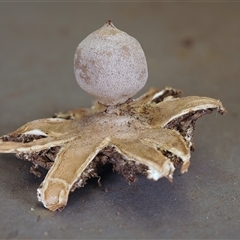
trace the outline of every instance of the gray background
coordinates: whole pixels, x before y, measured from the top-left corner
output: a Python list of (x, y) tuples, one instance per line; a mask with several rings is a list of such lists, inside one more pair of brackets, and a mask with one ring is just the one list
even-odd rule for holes
[(73, 55), (79, 42), (93, 31), (101, 27), (107, 19), (111, 19), (116, 26), (138, 39), (145, 51), (149, 69), (149, 80), (141, 93), (152, 87), (162, 88), (168, 86), (182, 89), (185, 95), (197, 95), (215, 97), (223, 102), (228, 111), (227, 115), (221, 116), (214, 113), (199, 120), (195, 134), (196, 151), (192, 154), (190, 170), (187, 174), (181, 175), (176, 171), (173, 185), (164, 178), (155, 183), (140, 176), (138, 183), (128, 186), (122, 176), (109, 172), (102, 176), (102, 188), (99, 188), (96, 180), (90, 181), (87, 186), (72, 193), (67, 206), (63, 212), (50, 212), (37, 202), (36, 190), (43, 179), (37, 179), (28, 172), (30, 164), (17, 159), (12, 155), (0, 154), (0, 238), (86, 238), (90, 239), (135, 238), (238, 238), (240, 234), (239, 171), (240, 163), (239, 158), (240, 152), (239, 147), (240, 129), (239, 125), (240, 79), (240, 3), (212, 2), (204, 3), (122, 2), (117, 3), (101, 2), (97, 3), (85, 2), (46, 3), (42, 2), (8, 3), (0, 3), (0, 136), (7, 133), (34, 119), (49, 117), (59, 111), (65, 111), (79, 107), (90, 107), (93, 99), (80, 89), (75, 80), (73, 70)]

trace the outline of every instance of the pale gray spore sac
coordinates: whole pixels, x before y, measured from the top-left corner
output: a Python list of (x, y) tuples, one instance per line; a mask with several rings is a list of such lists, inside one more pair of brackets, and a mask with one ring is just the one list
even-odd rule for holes
[(142, 89), (146, 82), (148, 77), (148, 72), (146, 59), (142, 47), (136, 39), (121, 31), (114, 26), (111, 21), (107, 21), (103, 27), (92, 33), (83, 40), (77, 47), (74, 58), (74, 68), (76, 79), (81, 88), (95, 98), (99, 103), (106, 105), (115, 105), (124, 103)]

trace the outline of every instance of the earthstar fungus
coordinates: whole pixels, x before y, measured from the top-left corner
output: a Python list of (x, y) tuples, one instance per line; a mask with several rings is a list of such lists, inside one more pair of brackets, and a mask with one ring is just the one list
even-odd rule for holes
[(76, 188), (83, 187), (89, 178), (98, 177), (98, 168), (110, 162), (114, 171), (123, 175), (129, 183), (136, 181), (138, 173), (143, 174), (148, 178), (156, 181), (160, 178), (165, 177), (172, 181), (174, 170), (180, 166), (182, 174), (188, 171), (190, 160), (190, 152), (193, 148), (192, 138), (196, 120), (202, 116), (216, 110), (222, 115), (226, 112), (220, 101), (212, 98), (195, 96), (181, 97), (181, 91), (168, 87), (160, 91), (153, 88), (137, 99), (132, 98), (145, 84), (148, 76), (146, 59), (143, 51), (137, 40), (116, 28), (111, 21), (107, 21), (103, 27), (91, 34), (81, 42), (77, 48), (74, 58), (74, 70), (77, 81), (81, 88), (96, 98), (97, 102), (91, 109), (80, 108), (66, 113), (58, 113), (52, 118), (36, 120), (28, 123), (15, 131), (0, 138), (0, 153), (15, 153), (18, 158), (33, 162), (30, 172), (38, 176), (42, 175), (38, 168), (44, 168), (49, 170), (44, 180), (38, 189), (38, 200), (42, 202), (45, 207), (52, 211), (61, 210), (67, 205), (69, 193)]

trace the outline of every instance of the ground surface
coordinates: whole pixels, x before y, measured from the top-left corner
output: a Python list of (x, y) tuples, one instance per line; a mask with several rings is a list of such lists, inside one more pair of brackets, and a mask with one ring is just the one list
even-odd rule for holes
[(240, 177), (239, 145), (240, 133), (239, 123), (240, 81), (239, 67), (240, 63), (240, 32), (239, 28), (240, 16), (240, 3), (121, 3), (16, 3), (0, 3), (1, 36), (0, 41), (0, 135), (10, 132), (27, 122), (35, 119), (48, 117), (59, 111), (65, 111), (79, 107), (90, 107), (92, 98), (79, 89), (73, 74), (73, 55), (78, 43), (90, 33), (102, 26), (107, 19), (111, 19), (118, 28), (125, 31), (139, 40), (145, 51), (149, 69), (149, 81), (141, 93), (152, 87), (162, 88), (168, 86), (182, 89), (185, 95), (198, 95), (219, 98), (228, 110), (227, 115), (221, 116), (214, 113), (199, 120), (195, 134), (196, 151), (192, 155), (190, 170), (185, 176), (176, 173), (173, 185), (165, 179), (153, 183), (141, 176), (136, 184), (129, 186), (121, 176), (108, 172), (103, 175), (101, 189), (95, 180), (89, 182), (87, 186), (72, 193), (68, 205), (63, 212), (51, 212), (45, 209), (37, 201), (36, 190), (43, 179), (37, 179), (28, 172), (29, 164), (16, 158), (12, 155), (0, 155), (0, 238), (66, 238), (105, 239), (122, 238), (238, 238), (240, 234), (240, 195), (239, 191)]

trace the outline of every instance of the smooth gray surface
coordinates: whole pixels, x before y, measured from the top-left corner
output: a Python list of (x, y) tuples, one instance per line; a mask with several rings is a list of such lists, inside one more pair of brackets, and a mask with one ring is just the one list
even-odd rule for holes
[(170, 86), (182, 89), (186, 95), (201, 95), (221, 99), (228, 111), (227, 115), (221, 116), (214, 113), (199, 120), (195, 134), (196, 151), (192, 155), (189, 172), (181, 176), (176, 172), (173, 185), (165, 179), (153, 183), (142, 176), (136, 184), (128, 186), (122, 177), (110, 172), (102, 176), (102, 188), (98, 188), (97, 181), (90, 181), (87, 186), (74, 192), (70, 197), (69, 202), (65, 210), (61, 212), (50, 212), (37, 202), (36, 190), (43, 179), (37, 179), (28, 172), (30, 164), (17, 159), (12, 155), (0, 154), (0, 238), (40, 238), (44, 239), (61, 238), (109, 239), (118, 238), (240, 238), (240, 199), (239, 188), (240, 150), (239, 146), (240, 132), (239, 121), (240, 91), (240, 3), (79, 3), (58, 3), (0, 3), (0, 135), (5, 134), (32, 120), (52, 116), (53, 113), (91, 105), (92, 99), (79, 88), (73, 74), (73, 54), (79, 42), (93, 31), (101, 27), (107, 19), (111, 19), (116, 26), (138, 39), (145, 51), (149, 68), (149, 81), (141, 93), (153, 86), (159, 88)]

